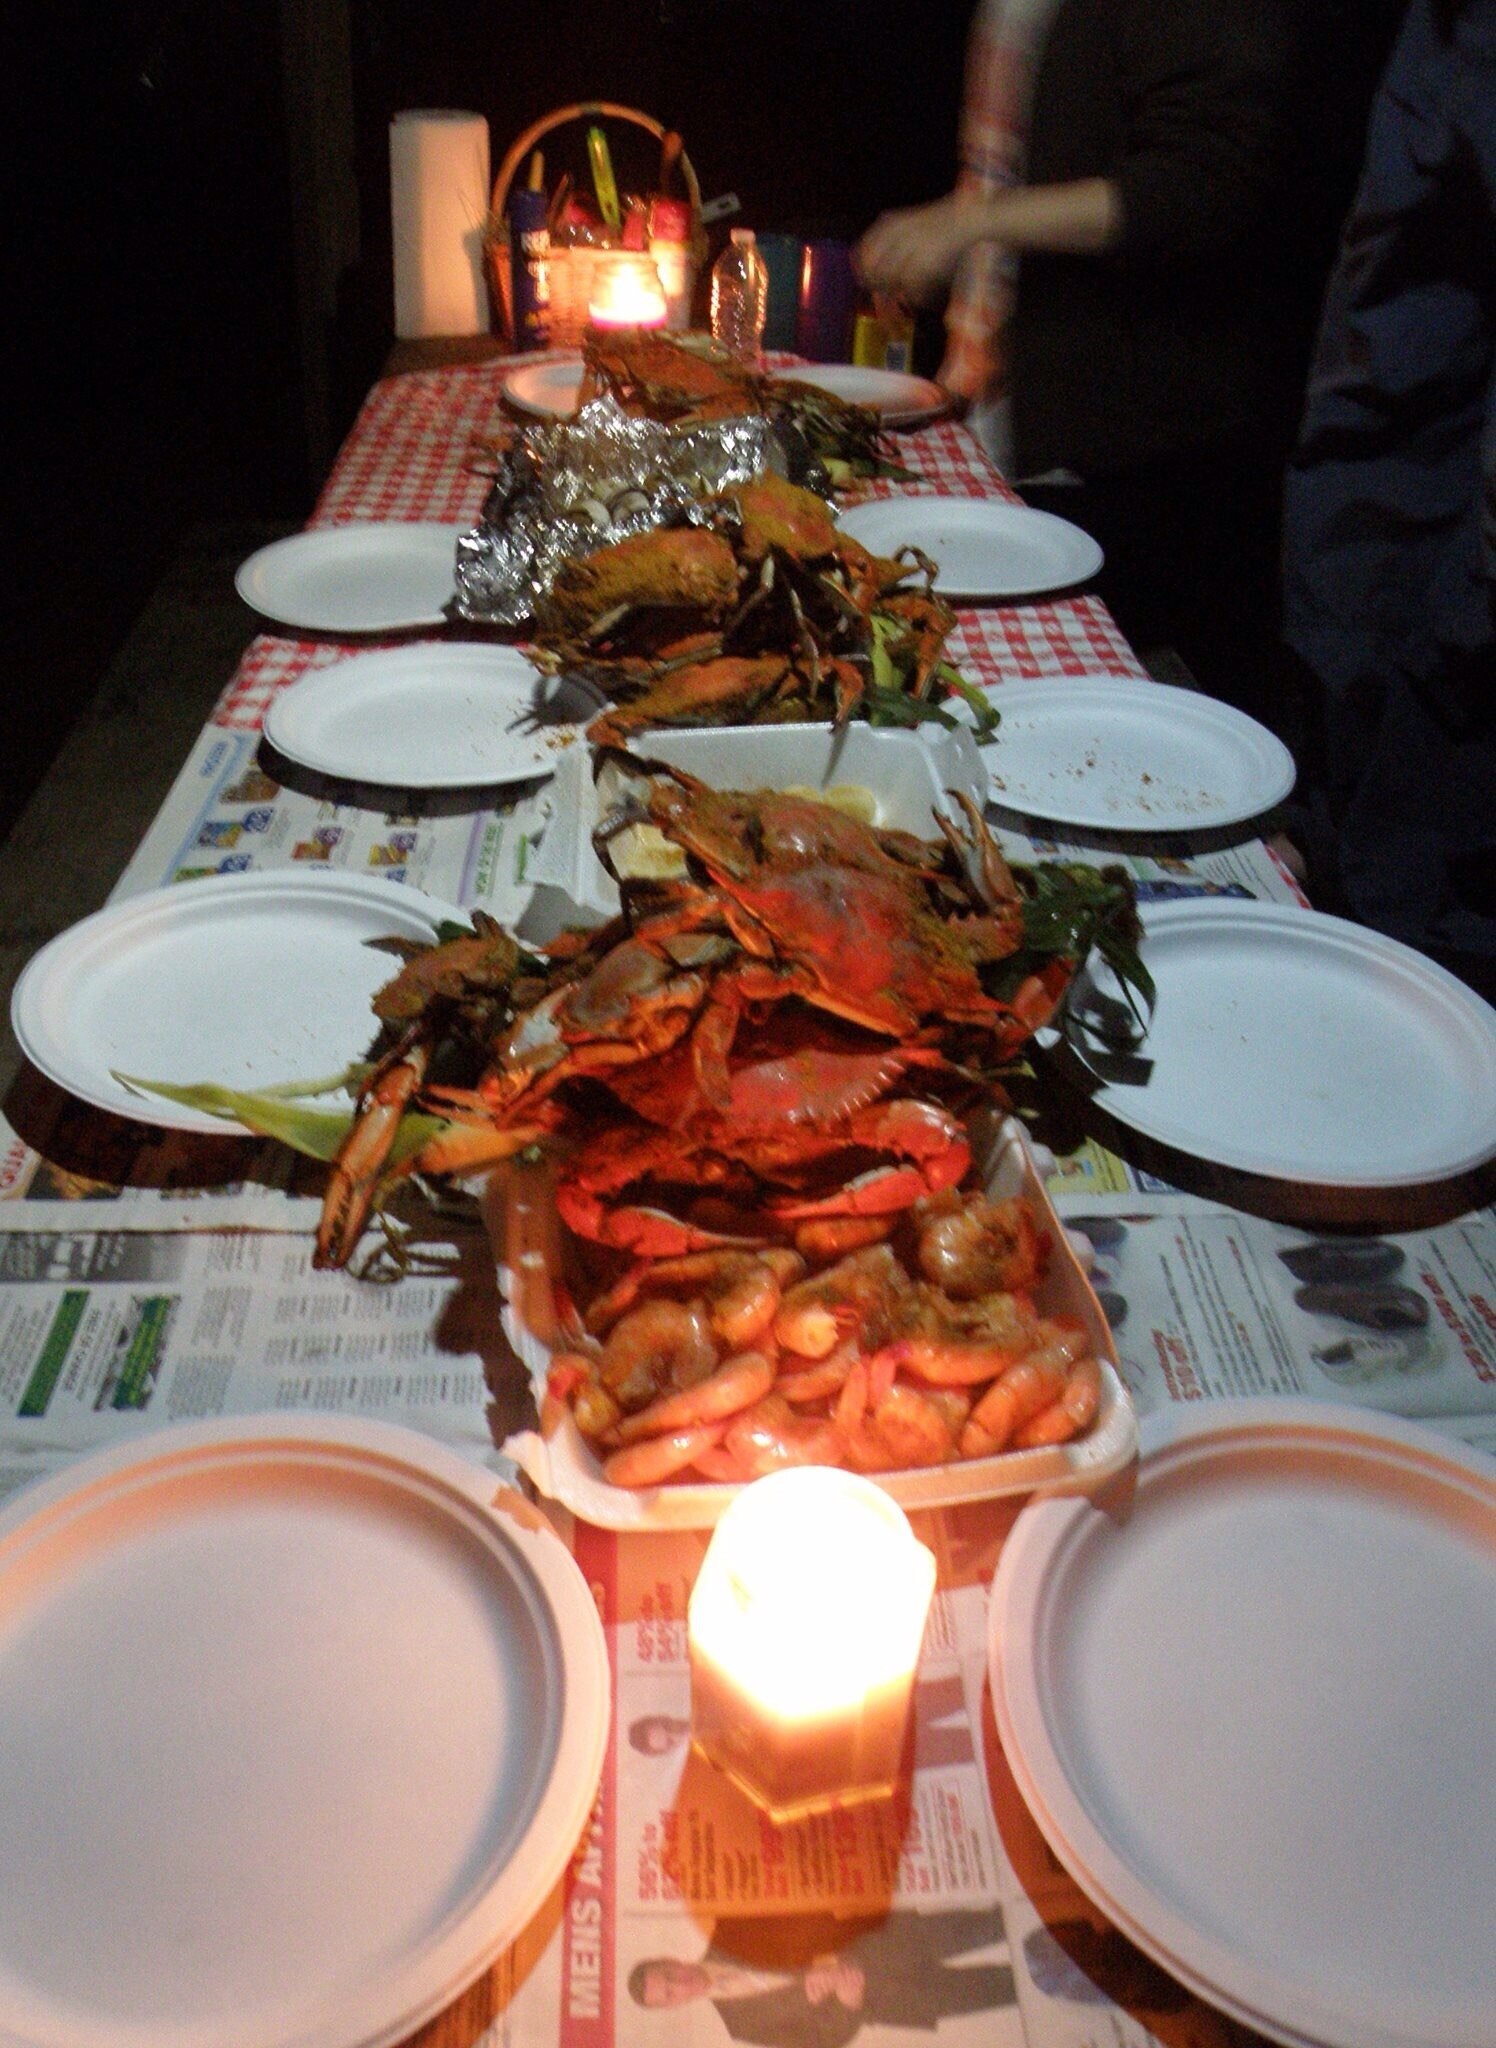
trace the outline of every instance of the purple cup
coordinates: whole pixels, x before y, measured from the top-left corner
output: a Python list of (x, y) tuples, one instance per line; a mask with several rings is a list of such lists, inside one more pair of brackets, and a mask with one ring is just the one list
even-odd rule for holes
[(859, 289), (852, 258), (852, 244), (843, 240), (813, 240), (805, 243), (795, 344), (799, 353), (814, 362), (838, 362), (850, 360), (853, 325)]

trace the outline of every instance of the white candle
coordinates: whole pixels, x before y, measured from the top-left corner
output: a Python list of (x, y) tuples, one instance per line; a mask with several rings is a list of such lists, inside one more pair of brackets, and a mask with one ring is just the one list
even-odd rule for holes
[(745, 1489), (727, 1510), (713, 1536), (688, 1606), (693, 1738), (702, 1753), (780, 1820), (892, 1792), (897, 1782), (914, 1674), (935, 1579), (935, 1558), (915, 1538), (900, 1507), (870, 1480), (830, 1468), (808, 1467), (775, 1474)]
[(589, 297), (589, 319), (594, 326), (606, 328), (660, 328), (666, 323), (666, 299), (656, 267), (647, 256), (630, 252), (605, 252), (596, 257)]

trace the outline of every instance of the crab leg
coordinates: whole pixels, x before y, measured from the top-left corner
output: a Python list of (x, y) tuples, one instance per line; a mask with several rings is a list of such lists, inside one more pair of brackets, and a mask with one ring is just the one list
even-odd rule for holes
[(375, 1071), (359, 1097), (354, 1119), (332, 1163), (317, 1234), (313, 1265), (323, 1269), (344, 1265), (364, 1228), (378, 1181), (406, 1108), (425, 1077), (431, 1054), (430, 1038), (413, 1026)]

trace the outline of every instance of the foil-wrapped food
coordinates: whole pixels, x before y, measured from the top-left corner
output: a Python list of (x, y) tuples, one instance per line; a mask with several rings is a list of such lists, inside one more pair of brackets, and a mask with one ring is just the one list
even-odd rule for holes
[(672, 424), (630, 416), (609, 396), (586, 403), (572, 421), (534, 426), (517, 435), (504, 454), (478, 526), (457, 540), (456, 610), (463, 619), (519, 627), (528, 621), (564, 563), (681, 517), (692, 504), (787, 462), (767, 419), (756, 415)]

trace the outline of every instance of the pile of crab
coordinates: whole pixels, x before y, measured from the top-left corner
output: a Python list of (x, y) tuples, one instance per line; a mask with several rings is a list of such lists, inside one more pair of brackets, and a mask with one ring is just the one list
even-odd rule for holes
[(585, 335), (581, 403), (606, 395), (629, 414), (663, 423), (690, 423), (754, 415), (768, 418), (792, 472), (815, 481), (818, 469), (830, 487), (872, 476), (908, 477), (910, 473), (893, 459), (876, 411), (850, 403), (811, 383), (767, 375), (745, 366), (704, 335), (679, 340), (653, 330), (591, 330)]
[(1054, 1010), (1093, 943), (1135, 977), (1136, 910), (1121, 872), (1058, 864), (1011, 870), (972, 805), (934, 841), (872, 827), (805, 796), (715, 791), (674, 769), (628, 759), (629, 796), (597, 829), (603, 859), (625, 827), (647, 821), (685, 854), (682, 880), (620, 880), (620, 916), (529, 956), (487, 918), (475, 932), (417, 952), (375, 1001), (388, 1035), (331, 1174), (318, 1245), (319, 1264), (341, 1265), (400, 1175), (473, 1172), (538, 1146), (554, 1163), (557, 1205), (593, 1291), (571, 1312), (550, 1395), (568, 1403), (619, 1484), (648, 1485), (686, 1471), (737, 1478), (794, 1459), (882, 1468), (931, 1462), (1083, 1427), (1095, 1402), (1096, 1368), (1074, 1331), (1041, 1322), (1028, 1298), (1043, 1252), (1030, 1218), (974, 1193), (967, 1113), (1000, 1095), (1002, 1072)]
[(643, 727), (830, 720), (839, 725), (856, 714), (879, 724), (956, 723), (940, 699), (960, 696), (981, 734), (996, 723), (991, 705), (942, 655), (955, 616), (933, 590), (934, 564), (911, 549), (894, 558), (877, 557), (840, 530), (825, 500), (770, 473), (695, 506), (692, 523), (632, 536), (566, 564), (536, 609), (531, 657), (543, 671), (580, 677), (613, 702), (588, 730), (594, 744), (619, 745)]

